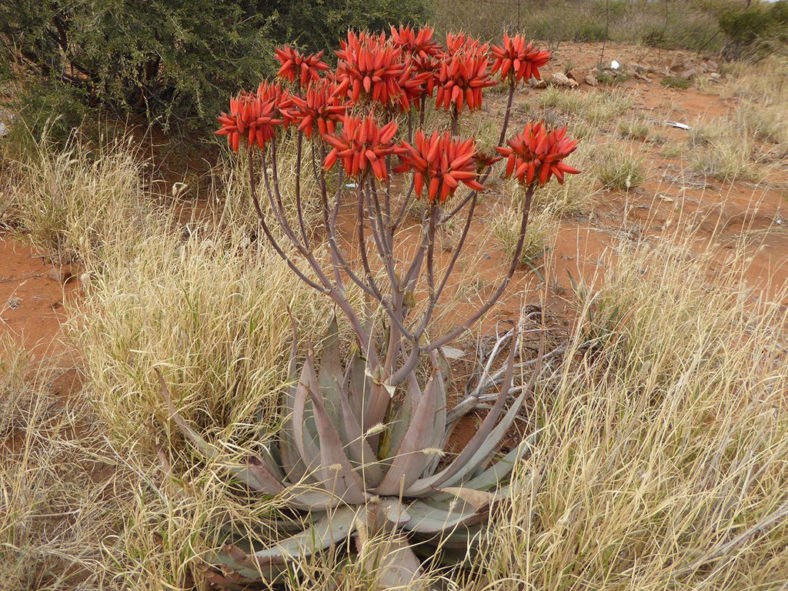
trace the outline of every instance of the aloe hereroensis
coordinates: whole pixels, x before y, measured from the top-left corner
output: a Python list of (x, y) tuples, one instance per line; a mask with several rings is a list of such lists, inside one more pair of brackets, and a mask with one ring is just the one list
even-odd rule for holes
[[(263, 233), (297, 276), (333, 301), (355, 336), (357, 353), (343, 363), (339, 350), (336, 321), (332, 322), (318, 364), (310, 347), (300, 368), (296, 362), (299, 343), (294, 339), (291, 361), (292, 385), (283, 403), (286, 420), (275, 444), (232, 472), (252, 489), (282, 498), (289, 507), (306, 515), (308, 526), (266, 549), (243, 549), (229, 541), (213, 558), (207, 575), (213, 583), (228, 585), (277, 576), (291, 560), (354, 536), (359, 544), (380, 531), (399, 530), (412, 539), (439, 541), (443, 547), (466, 547), (481, 527), (491, 506), (507, 496), (504, 480), (531, 444), (524, 442), (496, 460), (499, 444), (522, 405), (528, 386), (512, 387), (517, 331), (508, 332), (508, 359), (491, 379), (493, 361), (505, 348), (501, 339), (492, 353), (473, 392), (453, 410), (447, 410), (444, 348), (485, 314), (501, 296), (514, 273), (522, 250), (533, 192), (552, 177), (579, 172), (562, 161), (576, 148), (563, 130), (547, 131), (541, 123), (532, 123), (505, 144), (515, 86), (537, 72), (549, 57), (517, 37), (493, 48), (463, 35), (449, 35), (443, 48), (434, 40), (432, 30), (398, 29), (391, 36), (350, 33), (338, 54), (337, 70), (326, 70), (317, 56), (304, 56), (290, 49), (279, 50), (282, 77), (293, 84), (289, 91), (242, 94), (219, 119), (233, 149), (248, 145), (251, 196)], [(478, 198), (498, 158), (479, 151), (475, 139), (458, 137), (459, 117), (482, 104), (484, 89), (497, 83), (495, 73), (510, 85), (497, 152), (508, 159), (505, 175), (518, 179), (525, 193), (518, 243), (505, 275), (488, 299), (442, 335), (433, 318), (467, 239)], [(406, 544), (399, 542), (394, 551), (377, 559), (383, 586), (423, 585), (420, 563)], [(464, 448), (452, 455), (443, 452), (453, 425), (491, 386), (496, 389), (491, 408)], [(278, 176), (277, 138), (290, 122), (297, 141), (294, 211), (285, 207)], [(299, 180), (301, 174), (314, 174), (321, 194), (322, 229), (307, 228)], [(446, 265), (436, 265), (436, 233), (454, 217), (464, 215), (461, 234)], [(339, 248), (337, 217), (343, 202), (355, 204), (356, 258)], [(397, 249), (414, 197), (428, 199), (416, 224), (421, 235), (411, 249)], [(429, 97), (437, 90), (437, 106), (449, 109), (449, 131), (427, 128), (424, 115)], [(178, 415), (161, 383), (175, 421), (188, 439), (207, 455), (219, 453)], [(370, 302), (385, 314), (386, 325), (375, 334), (369, 319)], [(352, 283), (367, 298), (364, 310), (357, 309), (346, 293)], [(312, 142), (313, 167), (302, 166), (302, 140)], [(258, 195), (258, 169), (262, 172), (265, 209)], [(426, 382), (419, 380), (418, 367), (433, 367)], [(314, 249), (317, 237), (325, 237), (326, 249)], [(401, 115), (407, 116), (407, 130), (395, 121)]]

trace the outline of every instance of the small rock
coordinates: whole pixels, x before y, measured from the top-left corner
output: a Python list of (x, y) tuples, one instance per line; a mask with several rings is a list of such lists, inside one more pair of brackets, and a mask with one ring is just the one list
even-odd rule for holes
[(598, 83), (596, 78), (593, 74), (589, 74), (584, 77), (584, 82), (590, 86), (595, 87), (596, 87)]
[(705, 64), (708, 69), (708, 71), (712, 72), (716, 72), (718, 68), (718, 64), (714, 61), (712, 60), (708, 60)]
[(578, 86), (577, 81), (571, 79), (562, 73), (558, 72), (553, 74), (551, 80), (554, 85), (560, 86), (574, 88)]
[(540, 79), (538, 80), (534, 78), (530, 78), (529, 84), (532, 88), (541, 89), (545, 88), (547, 87), (547, 83), (545, 79)]
[(681, 78), (687, 80), (689, 80), (693, 78), (697, 75), (697, 71), (693, 68), (691, 68), (681, 73)]
[(8, 134), (8, 128), (4, 122), (0, 121), (0, 137), (2, 137)]
[(718, 82), (722, 79), (720, 74), (716, 72), (712, 72), (709, 76), (710, 81)]
[(634, 75), (634, 77), (640, 80), (647, 82), (651, 82), (651, 79), (647, 76), (641, 73), (636, 70), (633, 75)]

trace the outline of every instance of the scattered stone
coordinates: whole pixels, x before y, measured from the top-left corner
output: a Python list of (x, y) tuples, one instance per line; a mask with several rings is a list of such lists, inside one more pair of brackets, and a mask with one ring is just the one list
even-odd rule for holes
[(712, 72), (709, 76), (709, 79), (714, 82), (718, 82), (722, 79), (720, 74), (716, 72)]
[(571, 79), (562, 73), (558, 72), (553, 74), (551, 79), (552, 83), (558, 86), (573, 88), (577, 87), (578, 85), (577, 81)]
[(73, 271), (69, 266), (63, 266), (61, 267), (54, 267), (47, 271), (45, 275), (47, 278), (59, 283), (65, 283), (76, 276)]
[(595, 76), (591, 74), (587, 74), (584, 79), (584, 82), (590, 86), (595, 87), (596, 87), (598, 83), (596, 78)]
[(691, 68), (681, 73), (681, 78), (685, 80), (690, 80), (696, 76), (698, 72), (693, 68)]
[(547, 87), (547, 83), (545, 79), (543, 78), (538, 80), (532, 77), (529, 81), (529, 85), (533, 88), (540, 89), (546, 88)]
[(2, 137), (8, 134), (8, 128), (4, 122), (0, 121), (0, 137)]
[(18, 297), (14, 296), (12, 296), (12, 297), (8, 299), (7, 304), (8, 308), (13, 309), (17, 309), (21, 307), (22, 303), (22, 299)]

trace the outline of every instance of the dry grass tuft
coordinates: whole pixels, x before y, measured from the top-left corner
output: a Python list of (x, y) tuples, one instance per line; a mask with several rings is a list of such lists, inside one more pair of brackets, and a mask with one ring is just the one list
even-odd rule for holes
[(503, 513), (479, 557), (489, 572), (490, 589), (588, 588), (645, 590), (670, 588), (775, 589), (788, 580), (788, 557), (785, 542), (788, 536), (787, 406), (788, 369), (784, 363), (786, 311), (775, 304), (765, 303), (741, 285), (742, 253), (729, 262), (722, 287), (710, 288), (702, 266), (688, 252), (691, 240), (682, 248), (644, 243), (624, 252), (609, 268), (601, 290), (581, 290), (580, 318), (570, 345), (573, 360), (557, 368), (537, 393), (532, 421), (544, 430), (536, 454), (520, 468), (513, 505)]

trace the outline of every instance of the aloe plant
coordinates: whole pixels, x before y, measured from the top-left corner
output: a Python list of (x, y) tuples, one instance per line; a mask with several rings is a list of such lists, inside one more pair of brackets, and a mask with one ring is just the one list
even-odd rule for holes
[[(282, 83), (263, 82), (256, 92), (244, 92), (230, 100), (230, 111), (217, 118), (233, 152), (246, 145), (250, 194), (263, 235), (298, 278), (332, 301), (354, 335), (356, 355), (344, 364), (339, 351), (336, 322), (331, 323), (317, 364), (310, 346), (302, 363), (297, 363), (298, 339), (294, 337), (290, 370), (292, 385), (282, 404), (286, 420), (278, 439), (261, 455), (232, 470), (234, 476), (262, 494), (280, 496), (292, 510), (303, 512), (308, 527), (268, 548), (253, 551), (229, 542), (210, 561), (209, 580), (228, 585), (277, 576), (291, 559), (305, 556), (351, 536), (360, 544), (381, 532), (398, 530), (407, 538), (465, 549), (483, 525), (489, 510), (509, 493), (503, 482), (516, 462), (531, 448), (528, 440), (496, 460), (499, 443), (519, 412), (529, 388), (512, 385), (518, 338), (515, 329), (498, 339), (472, 392), (453, 409), (448, 410), (445, 348), (487, 313), (501, 297), (518, 267), (534, 192), (552, 179), (579, 172), (563, 161), (577, 146), (561, 129), (550, 130), (534, 121), (506, 140), (516, 86), (538, 73), (550, 57), (517, 35), (494, 47), (464, 35), (447, 34), (444, 47), (434, 40), (432, 30), (401, 27), (388, 35), (349, 32), (334, 71), (316, 55), (304, 55), (290, 47), (277, 51)], [(444, 332), (434, 320), (445, 300), (443, 296), (467, 242), (479, 198), (496, 162), (506, 157), (505, 176), (516, 178), (524, 190), (518, 242), (503, 278), (481, 305)], [(461, 116), (482, 107), (484, 89), (501, 82), (508, 84), (507, 104), (495, 152), (483, 153), (475, 139), (458, 137)], [(376, 557), (386, 587), (424, 583), (419, 563), (408, 544), (399, 541), (387, 555)], [(451, 457), (443, 451), (454, 423), (483, 400), (493, 405), (463, 450)], [(284, 197), (279, 177), (278, 139), (289, 125), (296, 141), (294, 194)], [(444, 265), (438, 264), (435, 248), (439, 231), (456, 218), (463, 217), (460, 236)], [(322, 223), (317, 229), (307, 219), (301, 174), (313, 174), (318, 188)], [(344, 203), (355, 207), (354, 253), (339, 247), (338, 214)], [(201, 438), (176, 412), (162, 383), (172, 415), (182, 432), (207, 456), (220, 452)], [(425, 114), (435, 93), (434, 111), (446, 113), (448, 121), (430, 130)], [(503, 367), (490, 371), (507, 344), (509, 353)], [(311, 142), (311, 172), (304, 164), (304, 142)], [(363, 308), (347, 295), (351, 286), (364, 296)], [(413, 198), (426, 200), (413, 224)], [(431, 366), (427, 382), (419, 382), (420, 368)], [(408, 245), (401, 243), (416, 230), (419, 236)], [(384, 322), (369, 322), (379, 312)], [(393, 184), (394, 175), (409, 174)]]
[[(287, 507), (305, 514), (305, 528), (265, 549), (245, 550), (228, 540), (210, 559), (204, 574), (214, 584), (233, 587), (261, 579), (275, 582), (291, 560), (303, 558), (353, 536), (358, 546), (380, 532), (398, 530), (421, 544), (461, 549), (460, 556), (483, 527), (490, 509), (509, 495), (508, 487), (502, 486), (515, 464), (531, 451), (535, 434), (500, 458), (495, 457), (501, 440), (512, 424), (529, 389), (519, 386), (520, 395), (506, 408), (512, 382), (516, 344), (513, 329), (500, 338), (469, 401), (496, 382), (487, 373), (502, 344), (511, 340), (503, 377), (494, 404), (466, 446), (449, 461), (439, 462), (453, 426), (462, 414), (448, 414), (444, 359), (437, 359), (423, 389), (413, 376), (402, 396), (389, 399), (385, 422), (363, 430), (364, 408), (369, 404), (373, 381), (364, 360), (357, 354), (343, 369), (340, 357), (337, 321), (331, 321), (323, 346), (318, 370), (311, 347), (300, 370), (296, 372), (296, 338), (291, 353), (290, 367), (292, 383), (282, 401), (287, 418), (275, 441), (264, 448), (265, 452), (231, 468), (232, 475), (256, 492), (281, 497)], [(382, 587), (426, 586), (419, 561), (408, 544), (397, 542), (377, 559)], [(220, 456), (220, 450), (205, 440), (177, 413), (163, 378), (159, 375), (163, 395), (179, 431), (208, 459)]]

